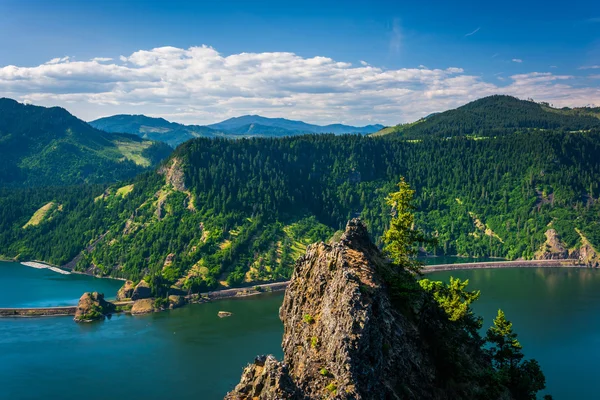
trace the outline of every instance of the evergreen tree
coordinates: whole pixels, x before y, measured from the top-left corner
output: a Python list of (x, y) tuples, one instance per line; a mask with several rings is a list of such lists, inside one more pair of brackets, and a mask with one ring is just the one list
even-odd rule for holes
[(545, 377), (537, 361), (535, 360), (527, 360), (522, 362), (524, 356), (522, 352), (522, 347), (517, 338), (517, 334), (513, 332), (512, 323), (506, 319), (504, 312), (499, 309), (497, 316), (493, 322), (494, 325), (488, 329), (486, 339), (491, 344), (490, 351), (493, 362), (497, 370), (500, 382), (510, 390), (513, 397), (517, 400), (535, 400), (537, 392), (545, 388)]
[(413, 199), (415, 192), (402, 177), (399, 183), (399, 190), (390, 194), (386, 199), (386, 204), (392, 208), (392, 216), (389, 229), (383, 234), (384, 249), (394, 262), (406, 270), (418, 273), (422, 265), (414, 259), (418, 250), (417, 245), (426, 241), (423, 232), (414, 228), (414, 215), (415, 207), (413, 203)]

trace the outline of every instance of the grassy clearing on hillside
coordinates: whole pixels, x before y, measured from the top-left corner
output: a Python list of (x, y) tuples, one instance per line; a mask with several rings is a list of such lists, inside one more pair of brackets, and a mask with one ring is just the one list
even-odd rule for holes
[(152, 143), (148, 141), (138, 142), (132, 142), (116, 141), (115, 143), (119, 150), (127, 160), (133, 161), (137, 165), (144, 167), (148, 167), (151, 165), (151, 161), (143, 156), (142, 153), (144, 150), (151, 146)]
[(133, 190), (134, 186), (135, 185), (131, 184), (118, 188), (115, 195), (125, 197)]
[(49, 202), (36, 211), (30, 219), (23, 227), (23, 229), (24, 229), (30, 226), (36, 226), (43, 222), (45, 218), (52, 209), (54, 208), (55, 204), (54, 202)]

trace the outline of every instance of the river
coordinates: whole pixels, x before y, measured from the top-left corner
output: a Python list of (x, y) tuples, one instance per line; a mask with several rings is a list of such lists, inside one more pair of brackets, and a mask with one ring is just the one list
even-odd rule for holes
[[(80, 399), (133, 398), (219, 399), (238, 382), (243, 367), (258, 354), (273, 353), (280, 359), (282, 327), (277, 315), (283, 294), (267, 294), (254, 297), (194, 305), (171, 311), (138, 317), (119, 315), (103, 322), (91, 324), (76, 324), (68, 317), (54, 317), (23, 319), (0, 319), (0, 399), (32, 399), (45, 398)], [(426, 277), (443, 280), (456, 276), (470, 279), (470, 287), (483, 292), (474, 309), (485, 318), (484, 326), (488, 327), (500, 306), (512, 322), (527, 356), (538, 359), (547, 377), (548, 391), (556, 399), (597, 399), (596, 367), (600, 354), (600, 271), (582, 269), (538, 268), (449, 271), (433, 273)], [(49, 296), (64, 302), (68, 296), (60, 295), (71, 283), (62, 281), (63, 289), (55, 288), (59, 293)], [(216, 313), (221, 310), (233, 312), (232, 317), (220, 319)], [(7, 282), (0, 277), (0, 294), (6, 290)], [(94, 285), (104, 285), (104, 281), (87, 277)], [(48, 281), (56, 284), (54, 275)]]

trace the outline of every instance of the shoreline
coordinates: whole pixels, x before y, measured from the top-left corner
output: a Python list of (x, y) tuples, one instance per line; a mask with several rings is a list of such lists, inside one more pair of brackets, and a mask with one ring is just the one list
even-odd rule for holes
[(585, 268), (594, 269), (578, 262), (580, 261), (576, 259), (557, 259), (555, 260), (528, 260), (506, 261), (496, 261), (480, 262), (466, 263), (444, 264), (424, 266), (422, 270), (423, 274), (435, 272), (458, 270), (485, 269), (514, 268), (549, 268), (553, 267), (564, 268)]
[(32, 261), (28, 262), (22, 262), (19, 264), (23, 265), (37, 269), (47, 269), (52, 271), (55, 272), (66, 275), (70, 275), (72, 273), (71, 272), (43, 263), (35, 261)]
[[(423, 274), (446, 271), (459, 270), (484, 269), (517, 268), (571, 268), (594, 269), (585, 265), (577, 263), (578, 260), (567, 259), (565, 260), (530, 260), (508, 261), (496, 261), (472, 263), (443, 264), (423, 267)], [(248, 297), (283, 291), (288, 287), (289, 281), (266, 283), (247, 287), (222, 289), (198, 294), (192, 294), (184, 296), (188, 301), (188, 304), (196, 304), (218, 300)], [(74, 315), (77, 305), (58, 307), (0, 308), (0, 318), (7, 317), (30, 317), (53, 316), (65, 316)], [(129, 302), (114, 302), (122, 304), (127, 303), (132, 305), (133, 301)]]
[(64, 274), (66, 275), (71, 274), (84, 275), (99, 279), (109, 279), (114, 280), (125, 281), (128, 279), (115, 277), (107, 276), (100, 276), (85, 272), (70, 269), (59, 266), (54, 265), (44, 261), (35, 260), (27, 261), (17, 261), (13, 259), (1, 259), (0, 257), (0, 262), (15, 263), (38, 269), (48, 269), (58, 273)]

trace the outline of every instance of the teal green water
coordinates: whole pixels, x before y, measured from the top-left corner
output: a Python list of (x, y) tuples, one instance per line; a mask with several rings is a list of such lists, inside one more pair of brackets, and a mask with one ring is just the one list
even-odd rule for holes
[[(68, 317), (0, 320), (0, 398), (13, 400), (54, 399), (68, 400), (143, 399), (219, 399), (238, 382), (243, 367), (254, 359), (257, 354), (272, 353), (281, 358), (280, 346), (283, 328), (277, 316), (283, 294), (269, 294), (258, 297), (227, 300), (212, 303), (191, 305), (180, 309), (136, 317), (119, 315), (103, 322), (90, 324), (76, 324)], [(221, 310), (233, 312), (233, 316), (220, 319), (216, 314)]]
[(47, 269), (37, 269), (19, 264), (0, 261), (0, 308), (23, 307), (43, 307), (76, 305), (80, 297), (84, 292), (97, 291), (105, 294), (106, 298), (114, 298), (118, 290), (124, 283), (119, 280), (94, 278), (90, 276), (79, 274), (64, 275)]
[[(87, 325), (76, 324), (68, 317), (24, 319), (0, 319), (0, 399), (29, 399), (48, 398), (97, 400), (111, 398), (128, 398), (219, 399), (238, 382), (242, 368), (258, 354), (273, 353), (280, 358), (282, 327), (277, 315), (283, 294), (272, 294), (189, 306), (181, 309), (139, 317), (120, 315), (103, 322)], [(596, 367), (600, 354), (600, 271), (576, 269), (542, 268), (448, 271), (427, 275), (431, 278), (446, 279), (451, 275), (470, 279), (470, 286), (483, 292), (475, 308), (485, 319), (485, 327), (489, 326), (499, 306), (513, 322), (527, 356), (538, 359), (547, 377), (548, 391), (557, 399), (597, 399)], [(221, 319), (216, 314), (221, 310), (234, 312), (233, 317)], [(0, 293), (7, 288), (4, 281), (0, 279)]]
[(428, 279), (447, 280), (451, 276), (469, 280), (469, 288), (482, 290), (480, 298), (474, 305), (475, 312), (484, 318), (484, 329), (490, 327), (499, 307), (503, 309), (518, 335), (526, 356), (539, 361), (547, 379), (547, 393), (552, 394), (555, 399), (598, 399), (597, 368), (600, 357), (600, 270), (565, 268), (508, 268), (504, 269), (493, 269), (450, 271), (428, 274)]

